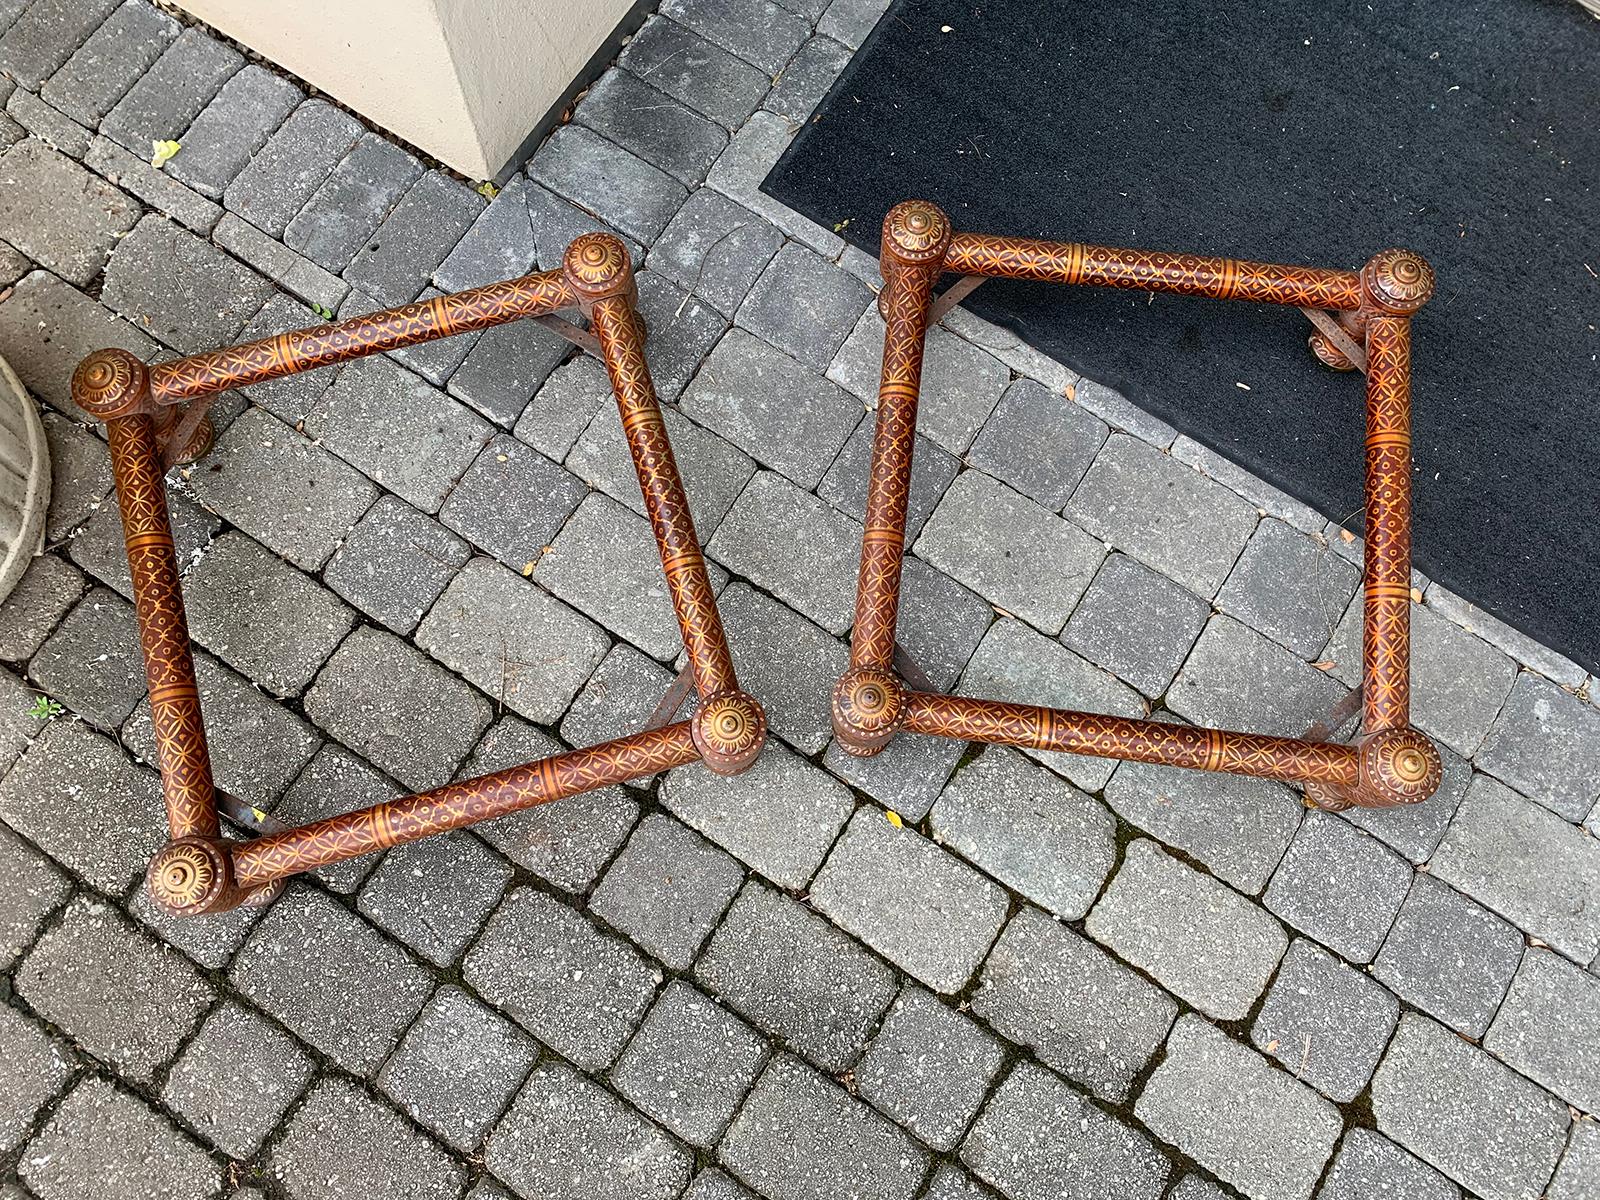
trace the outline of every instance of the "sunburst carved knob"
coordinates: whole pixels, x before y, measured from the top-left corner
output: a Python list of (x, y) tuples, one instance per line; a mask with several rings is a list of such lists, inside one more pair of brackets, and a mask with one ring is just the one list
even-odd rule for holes
[(857, 667), (847, 671), (836, 683), (832, 697), (833, 723), (841, 745), (849, 752), (860, 755), (873, 755), (884, 746), (898, 729), (903, 719), (903, 692), (899, 681), (890, 671), (869, 667)]
[(71, 383), (71, 398), (83, 411), (101, 420), (129, 415), (144, 408), (148, 390), (148, 374), (144, 363), (129, 351), (118, 348), (97, 350), (84, 358), (75, 369)]
[(1382, 311), (1400, 315), (1412, 313), (1421, 308), (1434, 293), (1435, 277), (1433, 268), (1422, 256), (1410, 250), (1393, 248), (1381, 252), (1368, 261), (1362, 272), (1363, 287), (1369, 303)]
[(613, 235), (595, 232), (581, 235), (570, 244), (563, 258), (563, 270), (569, 284), (585, 300), (589, 302), (628, 291), (632, 284), (632, 271), (630, 258), (622, 242)]
[(190, 837), (173, 840), (159, 850), (148, 867), (147, 882), (152, 898), (162, 910), (175, 915), (193, 915), (209, 911), (228, 890), (230, 882), (230, 863), (221, 847), (206, 839)]
[(925, 263), (944, 257), (951, 235), (951, 223), (944, 211), (930, 202), (922, 200), (908, 200), (897, 204), (886, 215), (883, 228), (884, 249), (905, 263)]
[(1378, 806), (1395, 806), (1420, 802), (1433, 794), (1442, 780), (1442, 761), (1438, 751), (1427, 737), (1413, 728), (1382, 730), (1361, 743), (1360, 776), (1364, 799), (1369, 797)]
[(701, 702), (692, 720), (691, 731), (694, 742), (707, 766), (718, 774), (733, 775), (747, 769), (755, 760), (764, 745), (767, 729), (764, 708), (751, 696), (742, 692), (725, 692), (708, 697)]

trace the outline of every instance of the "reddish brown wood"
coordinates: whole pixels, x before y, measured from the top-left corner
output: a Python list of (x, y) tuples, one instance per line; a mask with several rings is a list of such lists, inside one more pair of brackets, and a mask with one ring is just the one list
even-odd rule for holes
[[(885, 350), (850, 665), (833, 690), (833, 723), (839, 743), (852, 754), (876, 755), (899, 730), (1295, 781), (1325, 808), (1416, 803), (1438, 788), (1441, 765), (1436, 747), (1409, 725), (1410, 419), (1410, 317), (1432, 293), (1433, 273), (1424, 260), (1407, 250), (1385, 250), (1358, 272), (950, 231), (946, 214), (922, 200), (898, 204), (885, 221), (880, 258), (885, 284), (879, 303), (886, 321)], [(1209, 729), (913, 691), (894, 673), (893, 650), (922, 348), (933, 281), (943, 271), (1291, 305), (1330, 317), (1312, 338), (1312, 352), (1336, 370), (1361, 365), (1367, 370), (1366, 536), (1362, 730), (1354, 745)], [(1364, 364), (1351, 361), (1352, 339), (1365, 339)]]
[[(212, 913), (269, 900), (294, 873), (698, 760), (722, 774), (748, 769), (764, 745), (767, 724), (762, 706), (739, 685), (643, 351), (646, 332), (635, 308), (632, 266), (619, 239), (593, 233), (576, 239), (561, 269), (149, 367), (123, 350), (102, 350), (88, 356), (74, 373), (73, 397), (85, 411), (105, 419), (124, 525), (172, 840), (155, 856), (147, 876), (152, 895), (163, 910), (182, 915)], [(588, 316), (609, 374), (701, 701), (692, 719), (245, 842), (225, 840), (221, 832), (165, 499), (163, 474), (175, 451), (201, 452), (209, 442), (209, 422), (199, 405), (223, 390), (575, 305)]]

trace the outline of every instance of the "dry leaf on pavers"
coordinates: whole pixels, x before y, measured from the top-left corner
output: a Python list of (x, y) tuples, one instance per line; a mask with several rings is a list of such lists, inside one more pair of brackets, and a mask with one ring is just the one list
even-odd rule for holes
[(150, 161), (152, 167), (159, 169), (179, 152), (181, 148), (181, 143), (175, 140), (156, 140), (152, 143), (152, 153)]

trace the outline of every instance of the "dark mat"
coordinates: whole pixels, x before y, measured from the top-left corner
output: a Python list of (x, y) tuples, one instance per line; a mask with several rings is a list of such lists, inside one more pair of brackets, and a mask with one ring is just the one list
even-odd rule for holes
[[(1428, 575), (1589, 667), (1600, 671), (1600, 332), (1600, 24), (1570, 0), (1385, 0), (1381, 3), (1101, 0), (1047, 4), (1032, 0), (900, 0), (889, 11), (763, 186), (773, 196), (875, 253), (882, 214), (897, 199), (925, 196), (947, 208), (958, 228), (1351, 268), (1390, 244), (1417, 248), (1436, 265), (1440, 290), (1415, 323), (1416, 565)], [(1362, 382), (1315, 366), (1304, 345), (1310, 325), (1296, 310), (991, 280), (967, 304), (1333, 517), (1360, 528)]]

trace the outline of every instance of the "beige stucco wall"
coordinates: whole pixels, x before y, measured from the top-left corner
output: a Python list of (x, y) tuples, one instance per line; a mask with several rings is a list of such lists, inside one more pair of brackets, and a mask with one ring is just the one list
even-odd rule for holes
[(473, 178), (488, 178), (501, 168), (633, 7), (633, 0), (179, 0), (186, 10), (318, 87), (386, 129)]

